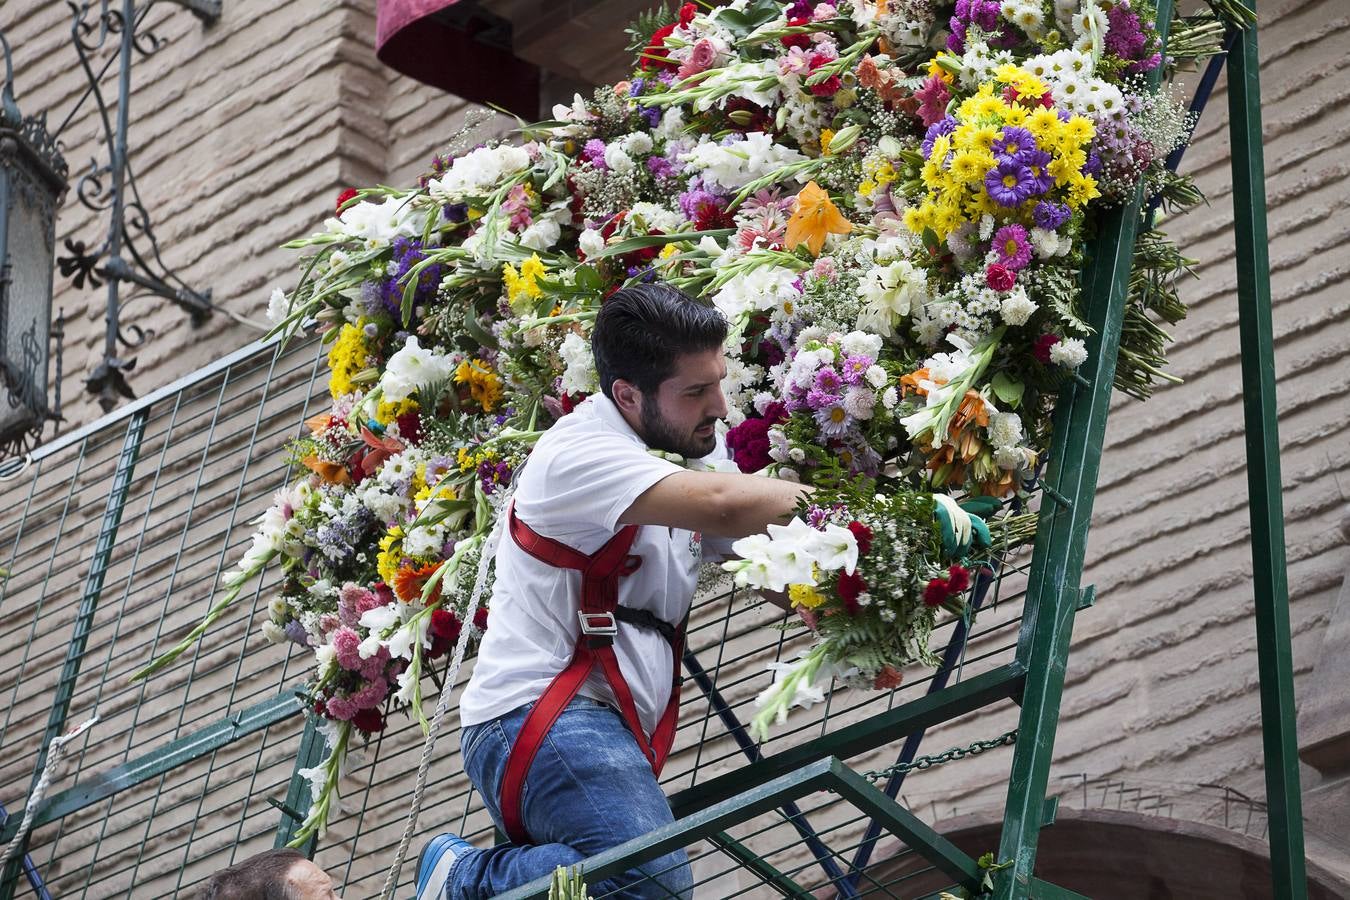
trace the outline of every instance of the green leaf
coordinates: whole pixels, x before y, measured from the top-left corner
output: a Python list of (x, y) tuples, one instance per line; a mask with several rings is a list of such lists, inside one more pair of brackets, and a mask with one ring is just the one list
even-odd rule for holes
[(941, 242), (935, 232), (930, 228), (926, 228), (922, 232), (921, 239), (924, 246), (933, 257), (938, 255)]
[(492, 350), (500, 349), (498, 342), (492, 334), (483, 328), (478, 319), (476, 308), (471, 303), (466, 310), (465, 321), (465, 328), (469, 335), (483, 347)]
[(648, 235), (631, 238), (605, 248), (591, 258), (603, 258), (621, 255), (648, 248), (683, 241), (697, 241), (706, 236), (717, 238), (729, 236), (734, 233), (735, 229), (713, 229), (715, 230), (687, 232), (659, 235)]
[(580, 265), (574, 271), (575, 286), (586, 291), (599, 292), (604, 288), (604, 281), (596, 269), (588, 265)]
[(1020, 404), (1025, 388), (1023, 383), (1012, 378), (1002, 371), (993, 376), (992, 387), (995, 394), (1003, 403), (1013, 408), (1017, 408)]

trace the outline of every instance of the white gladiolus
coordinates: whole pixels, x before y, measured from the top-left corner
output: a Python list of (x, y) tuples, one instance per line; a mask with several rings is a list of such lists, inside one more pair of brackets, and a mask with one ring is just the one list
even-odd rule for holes
[(588, 259), (594, 257), (603, 251), (606, 243), (604, 238), (599, 231), (592, 229), (586, 229), (578, 236), (578, 246)]
[(598, 388), (598, 376), (590, 343), (574, 332), (568, 332), (560, 346), (559, 352), (565, 364), (565, 368), (561, 381), (561, 389), (567, 393), (594, 393)]
[(875, 332), (884, 337), (894, 336), (894, 324), (916, 312), (929, 296), (927, 275), (907, 260), (897, 260), (887, 265), (873, 267), (864, 277), (860, 286), (865, 303), (858, 317), (858, 328)]
[(427, 187), (432, 198), (441, 204), (459, 202), (468, 197), (485, 195), (501, 185), (502, 181), (527, 169), (530, 165), (530, 156), (527, 148), (503, 144), (499, 146), (479, 148), (455, 160), (448, 171), (439, 179), (430, 179)]
[(437, 385), (447, 380), (453, 372), (454, 368), (451, 358), (420, 346), (416, 335), (410, 335), (403, 347), (390, 358), (380, 383), (384, 399), (390, 401), (399, 401), (405, 399), (420, 388)]
[(707, 142), (698, 145), (680, 157), (693, 169), (702, 171), (704, 182), (734, 191), (789, 164), (804, 161), (808, 158), (794, 149), (775, 143), (770, 135), (760, 132), (746, 133), (744, 140), (726, 144)]

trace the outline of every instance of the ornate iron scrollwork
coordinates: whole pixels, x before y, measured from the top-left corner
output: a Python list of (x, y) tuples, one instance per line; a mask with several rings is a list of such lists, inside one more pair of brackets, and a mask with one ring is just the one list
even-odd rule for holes
[[(122, 315), (129, 300), (150, 295), (166, 298), (190, 314), (194, 325), (200, 325), (212, 314), (211, 291), (192, 288), (164, 262), (149, 213), (140, 196), (127, 144), (132, 59), (150, 57), (169, 42), (145, 26), (146, 16), (159, 0), (139, 4), (134, 0), (66, 0), (72, 16), (71, 39), (88, 86), (61, 127), (69, 123), (75, 111), (91, 99), (96, 108), (108, 157), (104, 163), (94, 158), (76, 186), (75, 195), (83, 207), (108, 216), (107, 237), (97, 246), (71, 239), (65, 241), (66, 254), (57, 258), (58, 270), (78, 288), (108, 286), (107, 325), (103, 358), (86, 380), (86, 388), (97, 397), (105, 410), (112, 410), (122, 399), (135, 397), (126, 376), (135, 366), (135, 358), (121, 358), (117, 347), (135, 348), (153, 336), (153, 331), (123, 320)], [(115, 110), (106, 101), (101, 83), (113, 62), (95, 59), (115, 41), (118, 94)], [(219, 0), (172, 0), (209, 26), (220, 16)], [(131, 297), (120, 296), (124, 283), (136, 286)]]

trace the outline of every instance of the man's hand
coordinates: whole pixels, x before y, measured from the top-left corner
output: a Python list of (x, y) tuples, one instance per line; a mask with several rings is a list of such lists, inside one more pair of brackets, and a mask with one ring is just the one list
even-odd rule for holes
[(668, 526), (717, 536), (737, 538), (764, 532), (769, 524), (785, 524), (791, 517), (799, 499), (814, 490), (810, 487), (777, 479), (753, 475), (709, 472), (676, 472), (658, 482), (641, 494), (619, 518), (620, 524)]

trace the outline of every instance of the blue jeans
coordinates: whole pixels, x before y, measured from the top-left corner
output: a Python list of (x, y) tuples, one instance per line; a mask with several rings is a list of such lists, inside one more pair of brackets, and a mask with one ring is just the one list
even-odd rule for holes
[[(571, 867), (585, 859), (674, 821), (669, 805), (648, 763), (619, 714), (607, 705), (579, 696), (563, 711), (542, 744), (526, 778), (521, 800), (523, 825), (538, 844), (518, 846), (508, 844), (476, 849), (461, 856), (451, 870), (448, 886), (449, 900), (474, 900), (491, 897), (552, 873), (557, 866)], [(460, 735), (465, 771), (480, 795), (495, 825), (504, 831), (499, 805), (501, 780), (511, 747), (533, 703), (493, 721), (466, 728)], [(648, 862), (615, 878), (587, 885), (591, 897), (639, 900), (692, 897), (692, 875), (683, 849)]]

